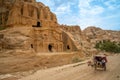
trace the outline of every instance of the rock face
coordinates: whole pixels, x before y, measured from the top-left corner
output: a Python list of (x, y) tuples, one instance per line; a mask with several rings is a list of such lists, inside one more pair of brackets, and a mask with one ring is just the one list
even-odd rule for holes
[[(69, 51), (73, 51), (81, 49), (81, 46), (77, 45), (82, 43), (79, 42), (80, 39), (81, 31), (79, 26), (72, 27), (68, 26), (59, 25), (57, 22), (57, 19), (55, 14), (50, 11), (49, 7), (48, 7), (41, 3), (34, 0), (2, 0), (0, 3), (0, 26), (8, 27), (7, 29), (0, 31), (0, 35), (2, 35), (3, 33), (4, 37), (2, 38), (0, 38), (0, 42), (1, 46), (0, 45), (1, 50), (6, 49), (10, 49), (31, 50), (37, 52), (54, 52)], [(74, 34), (77, 34), (77, 36), (75, 39)], [(76, 40), (77, 42), (77, 43), (75, 42)]]
[(38, 22), (41, 22), (39, 23), (43, 26), (51, 26), (52, 28), (53, 24), (55, 27), (57, 24), (57, 22), (56, 15), (50, 11), (49, 7), (48, 7), (43, 4), (39, 2), (40, 3), (36, 3), (35, 0), (2, 0), (0, 3), (0, 25), (13, 26), (11, 27), (18, 25), (30, 26), (34, 25)]
[(116, 42), (120, 42), (120, 38), (119, 34), (120, 36), (120, 31), (104, 30), (103, 30), (99, 28), (92, 26), (91, 26), (87, 28), (82, 32), (85, 34), (89, 41), (92, 45), (93, 48), (98, 41), (108, 40), (112, 42), (115, 41)]
[[(64, 31), (65, 35), (66, 33), (69, 38), (68, 40), (71, 40), (74, 45), (73, 47), (73, 45), (69, 46), (74, 48), (76, 47), (77, 51), (78, 50), (85, 53), (87, 55), (88, 54), (89, 55), (92, 50), (93, 52), (93, 48), (89, 46), (91, 46), (91, 45), (88, 40), (85, 34), (81, 31), (80, 26), (70, 26), (64, 25), (60, 25), (60, 28), (61, 26), (63, 33)], [(65, 39), (64, 37), (63, 39)], [(64, 44), (65, 44), (65, 43), (64, 42)], [(74, 46), (75, 46), (75, 47), (74, 47)]]

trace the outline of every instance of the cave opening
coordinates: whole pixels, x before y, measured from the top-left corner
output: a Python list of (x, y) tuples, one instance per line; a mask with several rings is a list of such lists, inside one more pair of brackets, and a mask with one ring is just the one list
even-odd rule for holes
[(67, 44), (67, 49), (70, 50), (70, 46), (68, 45)]
[(51, 53), (52, 51), (53, 46), (50, 44), (48, 45), (48, 49)]

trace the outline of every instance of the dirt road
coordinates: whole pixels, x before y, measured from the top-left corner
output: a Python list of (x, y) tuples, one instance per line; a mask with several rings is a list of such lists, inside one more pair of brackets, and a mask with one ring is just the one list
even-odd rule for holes
[(113, 56), (108, 56), (107, 71), (98, 70), (96, 71), (95, 72), (94, 68), (88, 67), (87, 64), (83, 64), (79, 65), (81, 64), (72, 65), (68, 65), (61, 67), (57, 67), (44, 70), (40, 70), (33, 74), (26, 77), (24, 77), (18, 80), (120, 80), (120, 55), (115, 55)]

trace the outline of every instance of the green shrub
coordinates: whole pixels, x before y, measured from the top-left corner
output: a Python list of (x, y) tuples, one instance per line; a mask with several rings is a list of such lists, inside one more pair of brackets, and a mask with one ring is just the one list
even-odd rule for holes
[(98, 49), (108, 52), (120, 53), (120, 42), (118, 43), (104, 40), (103, 42), (99, 41), (101, 42), (96, 43), (95, 48)]

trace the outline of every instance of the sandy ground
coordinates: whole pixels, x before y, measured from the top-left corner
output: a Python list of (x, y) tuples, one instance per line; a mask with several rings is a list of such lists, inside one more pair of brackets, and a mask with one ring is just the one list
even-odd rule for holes
[(74, 63), (75, 61), (73, 60), (77, 59), (82, 60), (81, 57), (82, 57), (81, 54), (67, 53), (49, 53), (49, 54), (47, 53), (34, 55), (32, 54), (17, 54), (19, 55), (13, 54), (15, 55), (11, 54), (6, 54), (2, 53), (4, 54), (0, 54), (0, 75), (3, 74), (17, 72), (22, 71), (20, 72), (25, 71), (27, 71), (32, 70), (48, 68), (62, 65)]
[(111, 55), (113, 56), (108, 56), (107, 70), (106, 71), (100, 70), (93, 70), (95, 69), (89, 66), (88, 67), (85, 61), (82, 65), (81, 63), (75, 64), (72, 65), (72, 64), (60, 67), (57, 67), (44, 70), (39, 70), (33, 74), (30, 75), (22, 78), (18, 80), (120, 80), (120, 55)]
[(17, 53), (11, 52), (7, 53), (0, 53), (0, 80), (16, 80), (22, 76), (26, 76), (34, 73), (39, 70), (42, 70), (53, 67), (60, 66), (67, 64), (76, 63), (74, 62), (82, 61), (87, 58), (85, 57), (84, 59), (83, 56), (81, 53), (72, 52), (68, 52), (46, 53), (41, 53), (33, 54), (21, 52)]

